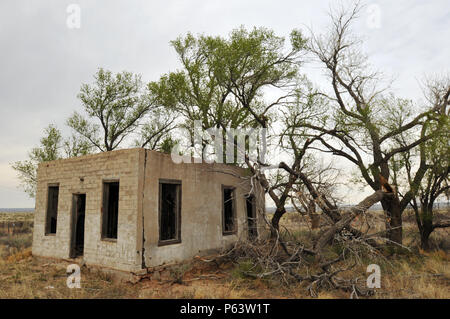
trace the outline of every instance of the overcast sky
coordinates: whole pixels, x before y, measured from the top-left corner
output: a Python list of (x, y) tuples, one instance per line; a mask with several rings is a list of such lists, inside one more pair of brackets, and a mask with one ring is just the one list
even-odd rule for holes
[[(261, 26), (272, 28), (279, 36), (288, 36), (292, 29), (310, 27), (320, 32), (328, 21), (327, 12), (332, 1), (325, 0), (305, 1), (261, 1), (227, 0), (179, 1), (109, 0), (95, 1), (1, 0), (0, 5), (0, 179), (0, 207), (34, 207), (34, 201), (18, 188), (18, 180), (9, 163), (25, 159), (29, 150), (38, 144), (44, 128), (52, 122), (63, 130), (65, 119), (76, 109), (81, 109), (76, 96), (82, 83), (89, 83), (99, 66), (116, 72), (125, 70), (142, 74), (145, 81), (156, 80), (161, 74), (178, 68), (177, 57), (168, 42), (187, 32), (226, 35), (229, 31), (241, 25), (248, 27)], [(418, 100), (421, 96), (419, 81), (426, 74), (438, 73), (450, 68), (450, 6), (448, 0), (419, 0), (369, 1), (355, 29), (366, 40), (365, 47), (373, 64), (395, 78), (393, 89), (401, 96)], [(67, 8), (70, 4), (78, 4), (81, 10), (80, 28), (69, 28)]]

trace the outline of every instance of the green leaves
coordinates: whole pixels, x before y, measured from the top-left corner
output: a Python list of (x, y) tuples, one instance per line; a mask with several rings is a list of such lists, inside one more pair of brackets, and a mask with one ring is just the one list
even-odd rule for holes
[[(130, 134), (138, 133), (141, 137), (140, 146), (156, 148), (165, 141), (164, 136), (172, 129), (173, 118), (166, 111), (160, 112), (159, 107), (154, 104), (155, 99), (150, 90), (144, 86), (140, 76), (129, 72), (113, 73), (100, 68), (94, 77), (94, 83), (82, 85), (78, 96), (83, 106), (84, 114), (74, 112), (72, 116), (65, 122), (75, 133), (67, 139), (63, 140), (60, 132), (55, 126), (51, 125), (45, 130), (45, 136), (40, 140), (41, 145), (31, 150), (28, 160), (16, 162), (12, 166), (17, 172), (23, 188), (32, 198), (35, 194), (36, 172), (38, 164), (42, 162), (55, 160), (63, 157), (60, 150), (64, 150), (65, 157), (74, 157), (89, 154), (95, 148), (101, 151), (110, 151), (118, 148)], [(167, 140), (165, 146), (167, 150), (171, 146)], [(161, 116), (164, 112), (165, 116)]]
[(215, 127), (230, 127), (234, 128), (252, 126), (256, 123), (267, 125), (266, 114), (268, 116), (271, 103), (267, 103), (263, 98), (263, 92), (267, 87), (284, 88), (291, 84), (297, 74), (297, 60), (299, 51), (304, 47), (303, 38), (299, 32), (294, 32), (290, 38), (297, 45), (291, 51), (285, 52), (284, 45), (284, 38), (276, 36), (272, 30), (261, 28), (255, 28), (251, 30), (241, 27), (232, 31), (227, 37), (199, 35), (195, 36), (190, 33), (171, 42), (183, 66), (181, 70), (163, 75), (158, 82), (153, 82), (149, 84), (148, 88), (157, 99), (158, 104), (169, 107), (183, 115), (186, 123), (190, 121), (201, 120), (204, 128)]
[(17, 173), (20, 183), (20, 185), (23, 189), (31, 198), (35, 198), (36, 186), (37, 177), (36, 175), (37, 165), (34, 161), (30, 160), (26, 160), (22, 161), (18, 161), (10, 165)]
[(291, 32), (290, 36), (291, 44), (294, 49), (298, 51), (305, 49), (308, 42), (308, 39), (304, 37), (301, 31), (296, 29), (295, 29)]
[(90, 123), (87, 119), (75, 111), (74, 114), (66, 121), (67, 125), (80, 135), (87, 139), (91, 144), (100, 149), (102, 144), (101, 143), (99, 133), (100, 129), (99, 125), (94, 123)]
[(110, 151), (118, 148), (125, 138), (133, 132), (139, 126), (140, 122), (154, 105), (154, 98), (146, 91), (140, 75), (135, 75), (129, 72), (123, 72), (115, 74), (100, 68), (94, 77), (94, 83), (90, 84), (83, 84), (78, 96), (81, 101), (87, 117), (85, 117), (76, 112), (67, 120), (67, 125), (73, 129), (78, 135), (82, 136), (86, 139), (100, 151)]
[(35, 197), (37, 177), (37, 170), (39, 163), (56, 160), (66, 157), (72, 157), (89, 154), (93, 147), (85, 140), (77, 138), (73, 136), (67, 139), (63, 139), (61, 133), (56, 126), (51, 124), (46, 128), (44, 130), (44, 135), (40, 140), (40, 145), (34, 148), (29, 152), (27, 160), (14, 162), (11, 166), (17, 173), (22, 188), (31, 198)]
[(60, 131), (53, 125), (50, 125), (44, 130), (45, 136), (40, 139), (41, 147), (33, 148), (30, 154), (30, 158), (35, 161), (40, 162), (50, 161), (59, 159), (60, 157), (59, 151), (62, 139)]

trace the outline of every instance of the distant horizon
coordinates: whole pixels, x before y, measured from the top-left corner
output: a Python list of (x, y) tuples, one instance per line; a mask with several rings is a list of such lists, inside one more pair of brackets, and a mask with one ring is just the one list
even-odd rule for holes
[[(36, 209), (33, 207), (3, 207), (5, 208), (0, 208), (0, 213), (3, 212), (15, 211), (16, 212), (28, 212), (33, 211)], [(434, 203), (434, 206), (442, 206), (440, 205), (446, 206), (450, 206), (450, 202), (449, 200), (446, 200), (442, 201), (438, 201)], [(349, 207), (357, 205), (357, 203), (353, 203), (355, 204), (344, 204), (338, 206), (340, 207)], [(375, 207), (379, 207), (382, 205), (379, 203), (377, 203), (372, 206), (369, 210), (374, 208)], [(274, 209), (277, 207), (270, 205), (266, 205), (266, 209)], [(292, 206), (286, 206), (286, 210), (290, 210), (295, 208)]]
[(5, 212), (12, 212), (10, 211), (17, 212), (28, 212), (33, 211), (34, 213), (35, 208), (31, 207), (27, 208), (21, 207), (17, 207), (19, 208), (0, 208), (0, 213)]

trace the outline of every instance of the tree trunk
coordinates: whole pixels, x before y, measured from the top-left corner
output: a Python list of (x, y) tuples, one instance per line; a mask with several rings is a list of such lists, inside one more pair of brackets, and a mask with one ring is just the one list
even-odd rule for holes
[(316, 229), (319, 228), (320, 224), (320, 215), (316, 213), (314, 213), (310, 215), (311, 221), (311, 227), (312, 229)]
[(377, 202), (384, 199), (387, 194), (380, 190), (367, 197), (357, 205), (349, 210), (345, 212), (341, 219), (322, 233), (322, 234), (315, 244), (314, 246), (314, 250), (319, 256), (322, 249), (326, 244), (332, 240), (336, 233), (340, 232), (344, 228), (349, 226), (350, 224), (356, 217), (361, 215)]
[(382, 200), (382, 206), (386, 214), (386, 222), (387, 238), (391, 241), (398, 244), (402, 245), (402, 212), (399, 201), (397, 195), (392, 198), (386, 198)]
[(429, 237), (431, 233), (431, 231), (425, 231), (425, 228), (424, 230), (421, 234), (421, 248), (426, 251), (428, 251), (430, 250)]
[(272, 223), (271, 236), (273, 238), (277, 236), (277, 231), (279, 231), (279, 221), (286, 211), (284, 207), (277, 207), (271, 222)]
[(420, 216), (422, 224), (422, 229), (420, 233), (421, 237), (421, 248), (426, 251), (430, 250), (429, 239), (430, 236), (433, 231), (432, 205), (431, 203), (431, 207), (426, 207), (429, 206), (425, 204), (421, 209), (421, 213)]

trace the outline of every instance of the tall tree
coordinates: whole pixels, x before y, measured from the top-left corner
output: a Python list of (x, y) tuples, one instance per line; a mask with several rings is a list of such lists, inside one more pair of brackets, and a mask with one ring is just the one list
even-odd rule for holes
[(146, 115), (152, 110), (157, 108), (151, 95), (149, 95), (139, 75), (134, 75), (129, 72), (123, 72), (115, 74), (100, 68), (94, 77), (95, 81), (91, 84), (83, 84), (78, 96), (82, 103), (86, 117), (76, 112), (67, 120), (67, 124), (79, 135), (85, 138), (96, 148), (102, 152), (117, 149), (126, 138), (136, 131)]
[[(395, 185), (400, 185), (405, 182), (410, 188), (417, 189), (416, 195), (412, 197), (410, 203), (415, 213), (416, 220), (421, 240), (421, 247), (426, 250), (430, 249), (429, 238), (432, 232), (438, 228), (450, 227), (450, 221), (436, 221), (434, 217), (434, 205), (438, 198), (448, 194), (450, 187), (449, 183), (450, 161), (450, 147), (449, 143), (450, 133), (450, 117), (444, 113), (446, 108), (441, 102), (446, 98), (450, 84), (450, 77), (448, 76), (427, 81), (425, 91), (428, 103), (443, 106), (439, 111), (442, 115), (438, 121), (432, 122), (424, 122), (425, 129), (437, 132), (433, 138), (421, 144), (418, 149), (412, 149), (398, 154), (392, 158), (392, 168)], [(411, 143), (414, 138), (407, 134), (403, 133), (395, 137), (399, 148)], [(423, 178), (417, 186), (414, 177), (414, 171), (418, 167), (427, 170)], [(404, 117), (399, 112), (395, 113), (392, 113), (397, 115), (398, 122), (401, 123)], [(407, 114), (407, 109), (402, 111)]]
[[(149, 84), (150, 91), (158, 98), (158, 103), (171, 108), (181, 114), (185, 121), (184, 125), (191, 128), (195, 120), (201, 121), (203, 129), (214, 128), (239, 128), (252, 127), (259, 125), (267, 126), (269, 110), (278, 104), (289, 95), (280, 96), (275, 102), (267, 103), (263, 98), (263, 91), (268, 88), (286, 88), (298, 72), (295, 64), (300, 48), (295, 48), (288, 52), (284, 52), (284, 39), (275, 35), (273, 31), (262, 28), (256, 28), (250, 31), (242, 27), (231, 32), (229, 38), (207, 36), (203, 35), (196, 37), (190, 34), (172, 41), (172, 45), (175, 49), (182, 64), (182, 69), (162, 76), (160, 80)], [(299, 40), (301, 36), (297, 35), (294, 39)]]
[[(450, 220), (438, 221), (435, 220), (434, 205), (438, 198), (446, 194), (450, 188), (449, 177), (450, 167), (449, 163), (450, 157), (450, 151), (448, 143), (450, 128), (447, 121), (446, 129), (447, 128), (445, 141), (436, 141), (430, 145), (433, 149), (428, 149), (429, 153), (429, 167), (420, 185), (417, 195), (412, 198), (411, 203), (415, 213), (417, 225), (419, 230), (421, 241), (421, 247), (426, 250), (430, 249), (429, 238), (432, 233), (435, 229), (450, 227)], [(409, 165), (408, 170), (408, 174), (410, 174), (411, 167)]]
[[(429, 105), (427, 109), (416, 113), (403, 124), (398, 127), (388, 120), (391, 111), (401, 107), (409, 107), (405, 101), (386, 94), (386, 88), (380, 88), (381, 76), (378, 72), (372, 70), (368, 64), (367, 58), (361, 51), (361, 43), (355, 37), (351, 29), (352, 23), (357, 17), (360, 7), (358, 3), (351, 9), (340, 9), (331, 13), (332, 22), (328, 33), (324, 35), (312, 35), (308, 46), (309, 50), (326, 71), (330, 91), (323, 90), (317, 93), (327, 98), (327, 113), (319, 119), (305, 121), (302, 126), (316, 132), (316, 136), (322, 151), (347, 159), (357, 167), (365, 183), (374, 190), (382, 189), (382, 180), (388, 180), (391, 174), (390, 159), (397, 154), (415, 148), (433, 137), (437, 131), (425, 129), (424, 123), (437, 120), (441, 113), (437, 111), (448, 106), (448, 95), (437, 105)], [(394, 197), (384, 197), (381, 204), (386, 213), (388, 236), (392, 242), (402, 243), (402, 212), (414, 196), (425, 173), (425, 167), (419, 167), (413, 177), (413, 183), (401, 199)], [(395, 137), (403, 133), (417, 136), (412, 142), (401, 147), (395, 147)]]
[[(201, 121), (203, 129), (221, 128), (226, 136), (229, 129), (240, 129), (261, 127), (269, 129), (272, 123), (279, 120), (276, 109), (295, 95), (299, 61), (306, 41), (298, 30), (291, 34), (291, 49), (285, 49), (285, 39), (275, 35), (273, 31), (263, 28), (255, 28), (249, 31), (242, 27), (231, 32), (228, 38), (202, 35), (197, 37), (189, 34), (172, 42), (182, 64), (182, 70), (163, 75), (160, 80), (149, 84), (151, 90), (158, 99), (158, 103), (176, 110), (185, 120), (185, 126), (190, 128), (195, 120)], [(291, 187), (297, 178), (297, 174), (292, 174), (290, 182), (278, 184), (272, 187), (264, 174), (254, 169), (254, 164), (267, 166), (267, 163), (252, 163), (247, 157), (247, 165), (254, 174), (258, 174), (263, 186), (277, 206), (274, 222), (275, 228), (278, 229), (278, 220), (285, 211), (284, 207)], [(273, 100), (267, 100), (267, 90), (271, 90)], [(301, 157), (293, 164), (295, 168), (301, 162)], [(281, 192), (277, 192), (278, 187), (286, 188)]]

